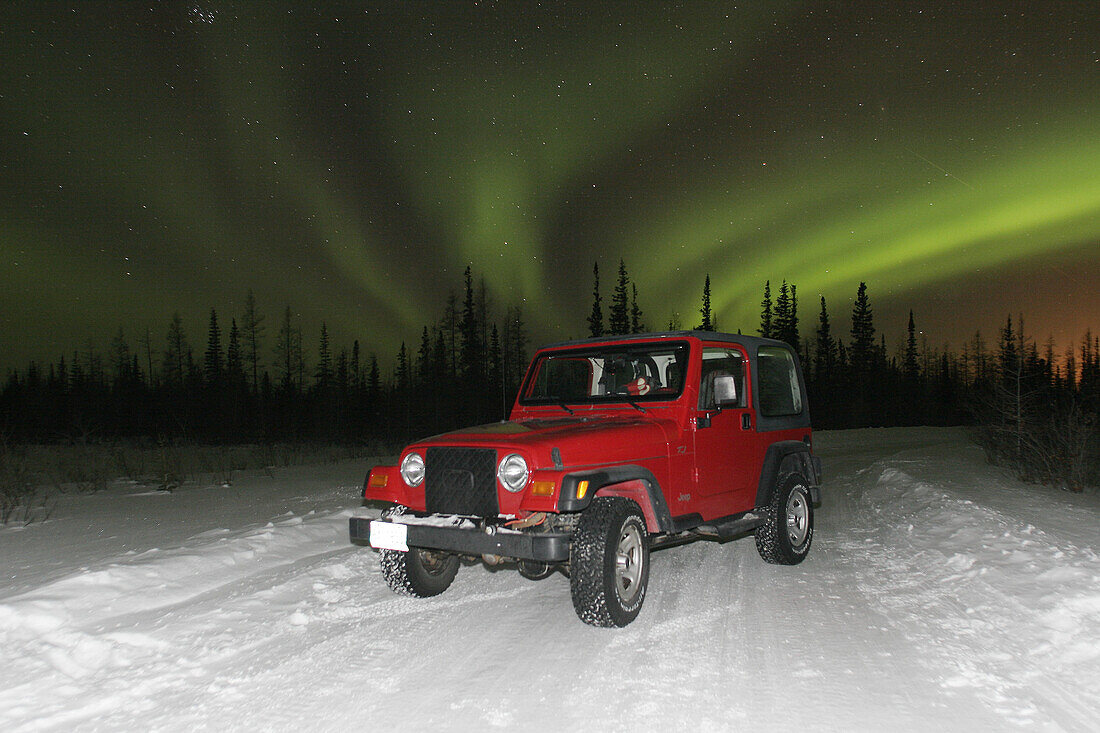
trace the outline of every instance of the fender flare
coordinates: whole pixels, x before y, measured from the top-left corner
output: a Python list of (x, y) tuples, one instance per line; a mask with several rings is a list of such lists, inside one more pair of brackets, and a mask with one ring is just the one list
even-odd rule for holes
[(755, 507), (767, 507), (770, 503), (779, 477), (785, 472), (797, 472), (804, 476), (810, 484), (811, 498), (814, 504), (820, 504), (821, 459), (812, 455), (809, 445), (801, 441), (789, 440), (774, 443), (767, 449), (758, 485)]
[[(557, 511), (563, 513), (581, 512), (602, 489), (624, 483), (639, 482), (644, 489), (642, 500), (635, 496), (635, 492), (614, 493), (634, 499), (639, 503), (646, 518), (649, 531), (667, 532), (671, 530), (673, 523), (666, 501), (658, 481), (651, 471), (639, 465), (624, 465), (583, 471), (566, 474), (562, 479)], [(582, 481), (588, 481), (590, 486), (583, 499), (577, 499), (577, 486)]]

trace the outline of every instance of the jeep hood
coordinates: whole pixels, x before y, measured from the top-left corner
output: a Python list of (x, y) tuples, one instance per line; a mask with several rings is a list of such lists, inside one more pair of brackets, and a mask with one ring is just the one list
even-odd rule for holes
[(440, 435), (418, 442), (417, 446), (449, 446), (492, 447), (502, 451), (515, 451), (526, 453), (541, 469), (552, 465), (551, 451), (556, 448), (560, 451), (562, 463), (569, 468), (617, 462), (631, 462), (668, 456), (668, 445), (675, 426), (674, 421), (640, 414), (636, 416), (565, 416), (558, 418), (508, 421), (471, 427)]

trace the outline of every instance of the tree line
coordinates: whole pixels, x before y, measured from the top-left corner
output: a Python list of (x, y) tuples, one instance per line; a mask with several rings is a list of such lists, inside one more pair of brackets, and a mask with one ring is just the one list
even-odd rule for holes
[[(201, 351), (191, 344), (179, 314), (171, 319), (161, 346), (146, 328), (131, 345), (121, 328), (102, 353), (91, 343), (54, 362), (10, 371), (0, 394), (0, 433), (23, 442), (131, 436), (218, 442), (401, 440), (506, 417), (527, 366), (529, 342), (520, 306), (497, 307), (488, 284), (466, 268), (460, 296), (452, 292), (438, 317), (422, 326), (418, 338), (403, 342), (384, 373), (376, 353), (363, 349), (359, 340), (338, 348), (331, 343), (325, 322), (310, 348), (290, 306), (271, 324), (248, 292), (242, 312), (230, 317), (228, 327), (211, 308)], [(765, 281), (756, 334), (785, 341), (799, 354), (806, 375), (813, 421), (817, 428), (975, 424), (990, 456), (1014, 465), (1033, 479), (1079, 486), (1089, 462), (1095, 460), (1097, 415), (1100, 410), (1100, 338), (1087, 332), (1080, 345), (1058, 355), (1050, 338), (1041, 347), (1024, 331), (1022, 318), (1009, 318), (990, 347), (979, 331), (958, 351), (933, 348), (917, 334), (915, 314), (910, 312), (904, 338), (891, 350), (876, 325), (867, 284), (860, 283), (844, 323), (836, 327), (822, 295), (814, 329), (802, 335), (797, 285), (783, 280), (776, 291)], [(620, 262), (606, 309), (597, 262), (593, 267), (592, 305), (586, 320), (588, 336), (643, 333), (650, 330), (624, 261)], [(710, 274), (703, 282), (698, 321), (686, 327), (706, 331), (720, 330), (711, 306)], [(1023, 470), (1023, 463), (1064, 464), (1079, 455), (1073, 475), (1055, 477), (1056, 468)], [(670, 331), (684, 328), (674, 313), (665, 325)]]
[(302, 328), (289, 305), (274, 324), (257, 307), (253, 292), (248, 291), (242, 313), (229, 318), (228, 330), (214, 308), (208, 317), (204, 347), (193, 345), (178, 312), (170, 321), (162, 342), (145, 329), (132, 344), (121, 327), (103, 351), (91, 342), (48, 364), (31, 363), (24, 369), (10, 370), (0, 394), (0, 435), (15, 442), (44, 442), (131, 437), (221, 443), (235, 442), (396, 440), (468, 424), (503, 419), (515, 397), (527, 363), (528, 338), (522, 308), (511, 304), (497, 313), (485, 280), (475, 285), (470, 268), (466, 269), (462, 299), (452, 293), (438, 319), (423, 326), (418, 344), (404, 342), (393, 358), (394, 367), (384, 374), (377, 354), (364, 348), (358, 338), (348, 346), (334, 346), (323, 321), (313, 348), (307, 347)]

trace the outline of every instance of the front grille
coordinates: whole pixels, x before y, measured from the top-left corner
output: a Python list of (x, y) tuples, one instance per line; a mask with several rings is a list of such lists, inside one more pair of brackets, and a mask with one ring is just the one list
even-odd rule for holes
[(437, 447), (431, 447), (426, 450), (425, 461), (425, 487), (426, 509), (431, 513), (472, 515), (477, 516), (496, 516), (499, 512), (495, 480), (496, 460), (496, 451), (492, 449)]

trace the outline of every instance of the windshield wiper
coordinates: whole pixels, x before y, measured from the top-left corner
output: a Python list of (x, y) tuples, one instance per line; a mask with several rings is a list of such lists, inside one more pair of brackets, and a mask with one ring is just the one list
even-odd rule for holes
[(619, 395), (629, 404), (634, 408), (644, 414), (648, 412), (633, 399), (628, 395)]
[(554, 396), (550, 396), (543, 398), (547, 401), (552, 402), (560, 407), (570, 415), (574, 415), (576, 413), (570, 408), (569, 408), (565, 401), (558, 397)]

